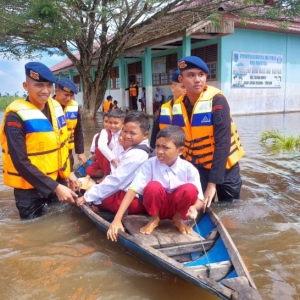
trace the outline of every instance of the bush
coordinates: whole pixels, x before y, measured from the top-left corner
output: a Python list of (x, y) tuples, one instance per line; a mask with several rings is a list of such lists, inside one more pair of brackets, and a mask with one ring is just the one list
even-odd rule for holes
[(10, 96), (3, 96), (1, 97), (0, 98), (0, 111), (4, 111), (8, 105), (16, 99), (20, 99), (20, 97)]

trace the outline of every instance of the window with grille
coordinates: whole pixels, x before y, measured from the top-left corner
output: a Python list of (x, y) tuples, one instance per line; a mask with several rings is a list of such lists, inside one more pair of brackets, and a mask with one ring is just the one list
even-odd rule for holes
[(218, 44), (215, 44), (207, 46), (193, 49), (192, 48), (191, 55), (200, 57), (207, 65), (210, 71), (210, 72), (207, 77), (208, 82), (209, 81), (216, 81), (218, 76), (217, 64), (218, 60)]
[(110, 88), (113, 89), (118, 89), (120, 88), (119, 73), (119, 68), (117, 67), (113, 67), (110, 72)]
[(166, 73), (156, 73), (152, 75), (152, 80), (153, 86), (166, 85), (168, 85), (172, 83), (172, 75), (174, 71), (178, 69), (177, 64), (178, 60), (177, 57), (177, 53), (175, 53), (166, 56)]

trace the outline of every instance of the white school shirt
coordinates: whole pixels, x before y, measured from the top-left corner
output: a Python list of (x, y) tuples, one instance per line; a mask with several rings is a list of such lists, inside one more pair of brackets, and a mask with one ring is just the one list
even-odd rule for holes
[(204, 197), (203, 194), (200, 181), (200, 176), (198, 170), (189, 162), (178, 157), (174, 164), (170, 168), (168, 165), (160, 163), (157, 157), (153, 157), (144, 162), (137, 175), (131, 184), (129, 188), (138, 194), (143, 195), (143, 191), (145, 187), (149, 182), (153, 181), (157, 181), (162, 184), (163, 187), (167, 193), (171, 193), (184, 184), (189, 183), (194, 184), (198, 191), (198, 199), (203, 200)]
[(95, 141), (98, 134), (99, 133), (96, 133), (93, 138), (90, 150), (90, 151), (93, 155), (95, 152)]
[(108, 134), (106, 129), (102, 129), (98, 141), (98, 147), (101, 153), (106, 157), (108, 161), (110, 161), (116, 158), (115, 154), (111, 151), (120, 143), (118, 141), (119, 135), (122, 129), (115, 133), (112, 133), (112, 138), (109, 144), (108, 143)]
[[(140, 149), (132, 149), (130, 148), (125, 151), (121, 149), (122, 147), (119, 148), (117, 159), (120, 161), (118, 168), (113, 168), (110, 175), (106, 176), (104, 180), (99, 184), (93, 186), (85, 193), (84, 197), (87, 202), (92, 202), (95, 204), (101, 204), (102, 200), (115, 193), (120, 190), (127, 191), (129, 186), (136, 175), (139, 169), (143, 162), (147, 160), (149, 155), (144, 150)], [(144, 139), (139, 145), (145, 145), (149, 146), (148, 139)], [(114, 151), (115, 153), (118, 151)]]

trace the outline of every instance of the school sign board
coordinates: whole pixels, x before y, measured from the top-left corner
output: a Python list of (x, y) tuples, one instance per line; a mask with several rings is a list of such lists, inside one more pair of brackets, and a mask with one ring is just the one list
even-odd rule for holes
[(232, 88), (281, 88), (282, 74), (283, 56), (276, 54), (259, 53), (245, 52), (241, 52), (233, 51), (232, 56)]

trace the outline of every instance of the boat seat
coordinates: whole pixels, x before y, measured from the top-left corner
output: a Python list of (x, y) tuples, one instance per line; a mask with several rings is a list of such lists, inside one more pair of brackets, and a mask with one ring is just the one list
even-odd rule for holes
[(163, 248), (181, 245), (195, 243), (205, 240), (196, 233), (192, 230), (190, 234), (181, 234), (177, 228), (173, 224), (172, 220), (162, 220), (159, 225), (151, 234), (147, 235), (140, 233), (140, 228), (146, 225), (150, 221), (151, 217), (143, 215), (129, 215), (122, 218), (123, 225), (130, 234), (134, 237), (140, 241), (145, 245), (150, 246), (154, 248)]

